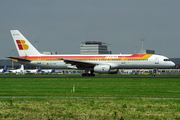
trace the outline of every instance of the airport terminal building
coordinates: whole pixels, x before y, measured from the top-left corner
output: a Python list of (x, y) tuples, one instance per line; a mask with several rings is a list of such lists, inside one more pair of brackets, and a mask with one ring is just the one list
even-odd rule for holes
[(80, 46), (80, 53), (84, 55), (85, 55), (94, 54), (92, 55), (101, 54), (111, 54), (111, 51), (108, 51), (108, 44), (106, 43), (95, 41), (85, 41), (87, 42), (82, 42)]

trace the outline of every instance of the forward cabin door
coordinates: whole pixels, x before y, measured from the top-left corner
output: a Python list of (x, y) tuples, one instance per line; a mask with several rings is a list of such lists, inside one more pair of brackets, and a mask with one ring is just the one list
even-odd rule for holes
[(159, 59), (157, 57), (155, 60), (155, 64), (159, 64)]

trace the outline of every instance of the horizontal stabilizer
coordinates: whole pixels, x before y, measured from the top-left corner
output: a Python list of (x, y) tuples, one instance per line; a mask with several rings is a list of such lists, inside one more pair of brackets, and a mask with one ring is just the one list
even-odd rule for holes
[(20, 61), (27, 62), (31, 62), (31, 60), (24, 59), (15, 57), (8, 57), (6, 58), (14, 59)]

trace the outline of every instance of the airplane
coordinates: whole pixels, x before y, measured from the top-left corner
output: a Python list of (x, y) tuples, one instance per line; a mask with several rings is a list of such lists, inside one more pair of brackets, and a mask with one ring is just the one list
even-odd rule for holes
[(50, 74), (55, 73), (55, 69), (43, 69), (42, 68), (41, 73), (46, 74)]
[(91, 55), (74, 55), (76, 54), (70, 55), (49, 55), (41, 54), (24, 36), (17, 30), (10, 30), (12, 37), (19, 55), (19, 57), (7, 57), (9, 58), (20, 63), (32, 66), (37, 66), (42, 68), (57, 69), (72, 69), (85, 70), (85, 73), (82, 73), (82, 76), (95, 76), (94, 72), (95, 73), (106, 74), (110, 74), (112, 70), (117, 69), (139, 69), (137, 68), (144, 69), (148, 69), (150, 68), (156, 70), (156, 69), (165, 68), (170, 68), (175, 66), (175, 64), (166, 57), (161, 55), (151, 54), (111, 54)]
[(41, 72), (41, 68), (39, 67), (38, 69), (28, 70), (26, 70), (26, 73), (29, 74), (37, 74)]
[(14, 70), (8, 70), (9, 73), (18, 74), (25, 74), (24, 67), (24, 65), (20, 65), (22, 66), (18, 69)]
[(0, 73), (4, 74), (5, 73), (7, 72), (7, 65), (5, 65), (3, 69), (0, 69)]

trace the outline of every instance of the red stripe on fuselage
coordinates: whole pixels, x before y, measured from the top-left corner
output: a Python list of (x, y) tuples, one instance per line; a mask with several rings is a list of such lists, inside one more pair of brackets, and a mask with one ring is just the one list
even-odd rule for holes
[[(32, 57), (21, 57), (19, 58), (32, 60), (35, 59), (57, 59), (61, 58), (66, 59), (139, 59), (144, 56), (146, 55), (144, 54), (134, 54), (130, 56), (121, 56), (113, 55), (99, 56), (38, 56), (34, 57), (36, 56)], [(109, 58), (106, 57), (109, 56)]]

